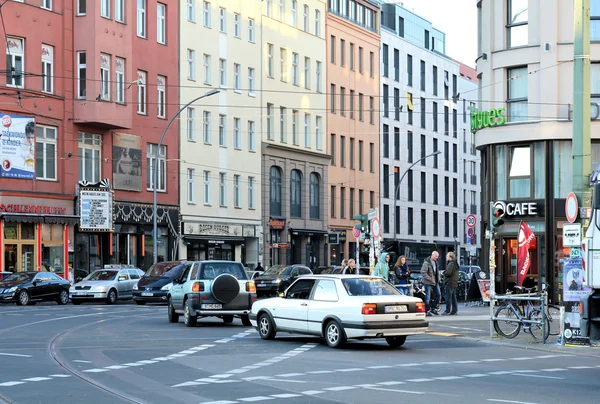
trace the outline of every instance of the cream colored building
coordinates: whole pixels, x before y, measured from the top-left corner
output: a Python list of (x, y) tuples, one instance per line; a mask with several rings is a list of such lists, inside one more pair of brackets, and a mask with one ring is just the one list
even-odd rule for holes
[(325, 246), (327, 239), (327, 203), (329, 157), (326, 151), (326, 53), (325, 34), (326, 0), (263, 0), (262, 5), (261, 29), (262, 33), (262, 89), (260, 101), (262, 117), (262, 134), (263, 212), (265, 267), (274, 264), (302, 264), (314, 267), (325, 265)]
[(242, 261), (252, 268), (261, 260), (259, 242), (261, 231), (261, 159), (260, 110), (261, 102), (260, 81), (261, 77), (260, 40), (261, 3), (257, 0), (196, 0), (192, 2), (182, 2), (180, 20), (180, 83), (179, 104), (184, 105), (193, 99), (212, 89), (219, 89), (220, 93), (201, 100), (182, 112), (180, 142), (180, 199), (182, 228), (181, 257), (189, 260), (216, 259)]

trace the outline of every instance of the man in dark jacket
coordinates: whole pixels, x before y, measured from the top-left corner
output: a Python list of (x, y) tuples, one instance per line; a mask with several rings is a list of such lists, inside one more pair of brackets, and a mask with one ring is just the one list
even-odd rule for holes
[(444, 272), (444, 276), (446, 283), (446, 311), (442, 314), (447, 315), (456, 315), (458, 307), (456, 291), (458, 287), (459, 273), (459, 266), (455, 258), (455, 254), (453, 252), (449, 252), (446, 257), (447, 263), (446, 268)]
[[(437, 251), (433, 251), (430, 257), (426, 258), (424, 261), (420, 272), (422, 276), (422, 281), (425, 288), (425, 303), (427, 316), (431, 316), (433, 314), (437, 315), (439, 314), (436, 309), (439, 303), (440, 299), (439, 273), (437, 267), (437, 261), (439, 257), (439, 253)], [(436, 295), (432, 305), (430, 305), (431, 295), (432, 290)]]

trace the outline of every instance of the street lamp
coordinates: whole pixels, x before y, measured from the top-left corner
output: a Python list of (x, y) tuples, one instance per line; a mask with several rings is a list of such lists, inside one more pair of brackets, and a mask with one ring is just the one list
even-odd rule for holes
[(179, 109), (175, 115), (170, 120), (164, 129), (159, 140), (157, 147), (155, 158), (153, 162), (153, 264), (157, 264), (157, 198), (158, 168), (158, 160), (162, 144), (167, 131), (172, 123), (180, 114), (184, 110), (190, 105), (203, 98), (211, 96), (220, 92), (218, 89), (213, 89), (201, 96), (197, 97)]
[(411, 169), (413, 167), (418, 163), (428, 158), (442, 153), (438, 150), (417, 160), (410, 166), (405, 171), (402, 175), (398, 183), (395, 188), (394, 195), (394, 203), (393, 207), (394, 211), (394, 221), (393, 225), (394, 229), (394, 233), (393, 241), (395, 247), (396, 239), (396, 206), (400, 184), (405, 176)]

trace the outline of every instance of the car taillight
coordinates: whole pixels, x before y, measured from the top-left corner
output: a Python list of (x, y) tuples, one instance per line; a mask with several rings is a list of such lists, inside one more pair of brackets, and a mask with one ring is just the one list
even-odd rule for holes
[(421, 302), (417, 302), (419, 303), (416, 303), (416, 312), (419, 313), (424, 313), (425, 311), (425, 304)]
[(246, 283), (246, 291), (252, 293), (256, 293), (256, 287), (254, 282), (252, 281), (250, 281)]
[(363, 304), (362, 309), (362, 314), (365, 315), (376, 314), (377, 310), (377, 308), (376, 304)]
[(192, 292), (203, 292), (204, 290), (204, 283), (202, 282), (195, 282), (192, 287)]

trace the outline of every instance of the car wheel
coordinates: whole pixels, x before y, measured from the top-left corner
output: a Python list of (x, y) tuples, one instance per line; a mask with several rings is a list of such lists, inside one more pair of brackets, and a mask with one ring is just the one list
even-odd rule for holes
[(111, 289), (108, 293), (106, 300), (106, 302), (108, 305), (112, 305), (116, 303), (117, 299), (117, 294), (115, 290), (113, 289)]
[(179, 314), (176, 313), (171, 301), (171, 300), (169, 297), (168, 304), (168, 318), (169, 322), (173, 323), (177, 323), (179, 320)]
[(187, 299), (184, 303), (184, 322), (187, 327), (195, 327), (197, 323), (197, 316), (193, 315), (192, 316), (190, 304), (188, 300)]
[(233, 315), (226, 315), (222, 317), (224, 323), (228, 324), (232, 323), (234, 318)]
[(139, 305), (144, 305), (148, 302), (145, 301), (135, 300), (136, 304)]
[(252, 326), (248, 315), (242, 315), (241, 318), (242, 324), (247, 327)]
[(391, 336), (389, 337), (385, 337), (386, 342), (393, 348), (398, 348), (402, 346), (404, 344), (406, 340), (406, 336)]
[(57, 303), (60, 305), (65, 305), (68, 303), (69, 299), (69, 295), (67, 291), (63, 289), (63, 290), (60, 291), (59, 298), (57, 299)]
[(325, 338), (328, 346), (332, 348), (339, 348), (343, 346), (346, 341), (346, 337), (345, 332), (341, 325), (335, 319), (326, 324), (325, 333)]
[(18, 293), (17, 298), (16, 304), (20, 306), (24, 306), (29, 304), (30, 302), (30, 297), (28, 292), (24, 290), (23, 290)]
[(259, 335), (260, 333), (261, 338), (266, 340), (270, 340), (275, 338), (276, 332), (272, 321), (269, 316), (265, 312), (259, 316), (258, 321)]
[(74, 300), (72, 299), (71, 301), (73, 305), (80, 305), (82, 302), (78, 300)]

